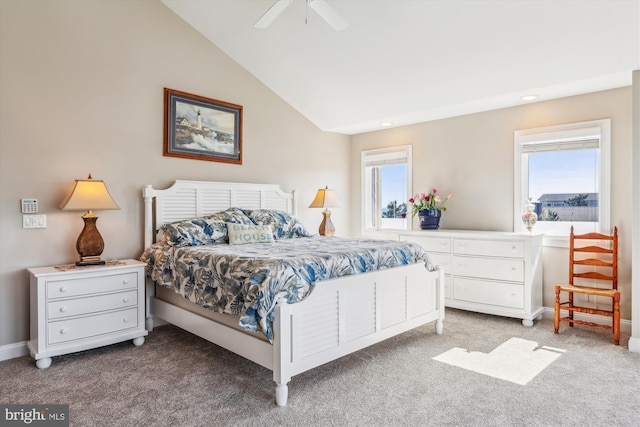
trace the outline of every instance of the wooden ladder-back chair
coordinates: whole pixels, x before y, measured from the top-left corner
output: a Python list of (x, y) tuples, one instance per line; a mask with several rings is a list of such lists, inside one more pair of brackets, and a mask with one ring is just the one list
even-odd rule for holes
[[(593, 233), (574, 235), (574, 230), (572, 225), (570, 236), (570, 247), (569, 284), (556, 286), (555, 295), (554, 332), (558, 335), (560, 322), (567, 322), (571, 327), (577, 324), (601, 327), (613, 330), (614, 344), (619, 345), (620, 333), (620, 319), (619, 308), (620, 294), (617, 289), (618, 269), (618, 243), (617, 226), (612, 235)], [(583, 294), (588, 296), (612, 298), (611, 310), (598, 308), (594, 304), (593, 308), (574, 305), (574, 294)], [(612, 326), (574, 319), (574, 312), (593, 314), (612, 317)], [(560, 304), (560, 292), (567, 292), (569, 300)], [(568, 316), (560, 317), (560, 310), (568, 310)], [(600, 285), (609, 284), (608, 288), (594, 286), (597, 280)], [(588, 286), (583, 283), (588, 280), (592, 281)]]

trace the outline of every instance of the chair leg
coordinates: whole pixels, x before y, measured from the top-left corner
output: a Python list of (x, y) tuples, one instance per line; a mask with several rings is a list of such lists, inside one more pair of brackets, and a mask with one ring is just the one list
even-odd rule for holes
[(613, 324), (614, 344), (619, 346), (620, 334), (620, 316), (619, 309), (620, 293), (617, 291), (614, 295), (613, 308)]
[[(573, 308), (574, 304), (574, 296), (573, 292), (568, 292), (569, 300), (568, 308)], [(574, 321), (573, 323), (574, 316), (574, 312), (573, 310), (569, 310), (569, 320), (570, 318), (569, 326), (572, 327), (574, 326)]]
[(556, 286), (555, 289), (555, 298), (554, 319), (554, 333), (557, 334), (559, 333), (560, 313), (560, 286)]

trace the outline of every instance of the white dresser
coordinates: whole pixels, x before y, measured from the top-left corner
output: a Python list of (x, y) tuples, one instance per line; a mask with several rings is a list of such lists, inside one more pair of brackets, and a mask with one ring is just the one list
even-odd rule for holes
[(417, 243), (424, 247), (433, 262), (443, 267), (445, 274), (445, 306), (496, 315), (520, 318), (524, 326), (532, 327), (534, 319), (541, 317), (543, 311), (542, 298), (542, 234), (457, 230), (422, 230), (400, 233), (398, 239)]
[(135, 345), (143, 345), (147, 333), (144, 322), (145, 314), (145, 290), (144, 263), (136, 260), (113, 261), (103, 266), (76, 267), (75, 265), (52, 267), (33, 268), (28, 270), (30, 275), (30, 313), (31, 317), (29, 349), (32, 357), (36, 360), (36, 367), (43, 369), (51, 365), (51, 357), (111, 344), (131, 339)]

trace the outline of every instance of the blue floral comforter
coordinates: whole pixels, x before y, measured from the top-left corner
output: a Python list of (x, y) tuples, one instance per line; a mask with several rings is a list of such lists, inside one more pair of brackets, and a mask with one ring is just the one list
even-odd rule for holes
[(427, 269), (434, 270), (423, 247), (413, 243), (396, 241), (315, 236), (311, 237), (280, 239), (272, 243), (256, 243), (241, 245), (218, 244), (182, 247), (175, 247), (162, 243), (156, 243), (146, 249), (140, 260), (147, 263), (146, 272), (157, 284), (172, 288), (190, 301), (217, 312), (241, 315), (240, 326), (249, 331), (261, 331), (271, 341), (273, 337), (272, 324), (274, 307), (278, 299), (283, 298), (289, 303), (299, 302), (309, 295), (316, 283), (328, 279), (420, 262), (424, 262)]

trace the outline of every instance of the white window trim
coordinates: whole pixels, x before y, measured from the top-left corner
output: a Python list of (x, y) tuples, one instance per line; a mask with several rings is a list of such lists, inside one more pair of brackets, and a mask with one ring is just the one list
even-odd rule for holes
[[(527, 167), (523, 154), (523, 146), (528, 143), (536, 142), (540, 143), (553, 140), (567, 141), (595, 134), (599, 135), (599, 203), (599, 212), (598, 231), (605, 233), (610, 232), (610, 209), (611, 191), (610, 184), (611, 180), (610, 133), (611, 126), (610, 119), (604, 119), (591, 121), (516, 131), (514, 133), (514, 198), (513, 202), (514, 222), (514, 232), (524, 232), (525, 228), (521, 220), (525, 199), (523, 195), (527, 193), (528, 185), (528, 177), (523, 173)], [(544, 239), (544, 246), (568, 247), (568, 235), (546, 235)]]
[[(377, 234), (381, 235), (386, 234), (396, 234), (401, 231), (406, 230), (384, 229), (379, 229), (367, 228), (367, 224), (366, 211), (367, 207), (366, 186), (367, 179), (366, 174), (366, 169), (368, 165), (366, 162), (367, 158), (376, 157), (384, 158), (386, 156), (392, 157), (393, 154), (402, 152), (405, 153), (407, 170), (407, 193), (411, 198), (412, 192), (412, 145), (404, 145), (379, 149), (363, 150), (361, 154), (361, 234), (366, 235)], [(412, 230), (412, 225), (413, 221), (409, 218), (409, 210), (407, 206), (407, 231)], [(408, 204), (408, 200), (405, 202)]]

